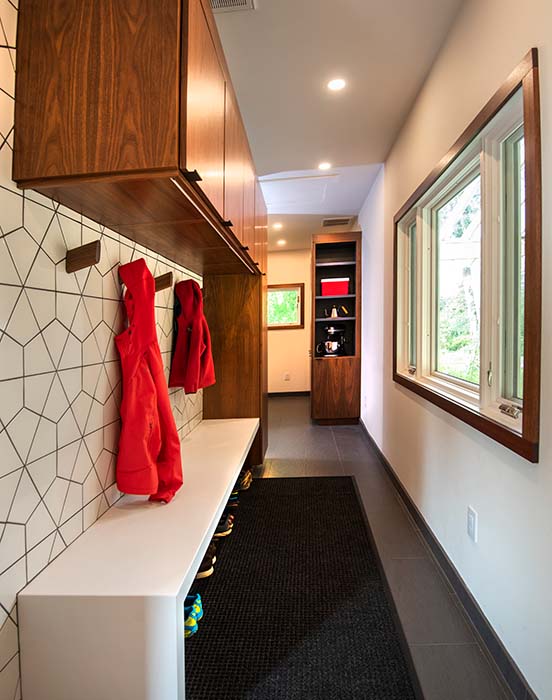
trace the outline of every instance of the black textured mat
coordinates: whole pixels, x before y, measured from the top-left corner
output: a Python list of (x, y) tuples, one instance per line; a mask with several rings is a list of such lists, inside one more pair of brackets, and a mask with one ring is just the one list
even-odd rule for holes
[(202, 594), (204, 610), (198, 633), (185, 642), (187, 700), (413, 700), (415, 696), (370, 542), (353, 482), (348, 476), (346, 477), (256, 479), (249, 490), (241, 493), (232, 535), (220, 539), (214, 575), (194, 585), (193, 590)]

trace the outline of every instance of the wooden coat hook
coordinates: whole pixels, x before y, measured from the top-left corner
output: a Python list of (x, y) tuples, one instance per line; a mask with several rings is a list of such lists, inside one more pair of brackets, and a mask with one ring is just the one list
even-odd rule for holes
[[(155, 291), (158, 292), (173, 286), (173, 272), (168, 273), (164, 274), (154, 278), (155, 286)], [(122, 282), (120, 275), (119, 276), (119, 280)]]
[(100, 262), (101, 254), (101, 246), (100, 239), (67, 251), (66, 258), (66, 273), (73, 273), (85, 268), (93, 266)]
[(169, 272), (159, 276), (155, 278), (155, 291), (157, 292), (169, 288), (173, 286), (173, 272)]

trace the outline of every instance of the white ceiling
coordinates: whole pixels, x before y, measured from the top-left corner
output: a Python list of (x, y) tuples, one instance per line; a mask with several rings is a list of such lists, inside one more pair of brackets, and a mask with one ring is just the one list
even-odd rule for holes
[[(442, 43), (462, 0), (256, 0), (257, 10), (219, 13), (216, 19), (258, 172), (262, 176), (273, 175), (263, 187), (271, 215), (356, 214), (370, 187), (374, 174), (373, 165), (383, 162)], [(298, 179), (274, 184), (274, 175), (310, 171), (314, 174), (320, 161), (331, 162), (339, 176), (322, 181)], [(343, 92), (331, 93), (325, 86), (332, 77), (343, 77), (349, 83)]]

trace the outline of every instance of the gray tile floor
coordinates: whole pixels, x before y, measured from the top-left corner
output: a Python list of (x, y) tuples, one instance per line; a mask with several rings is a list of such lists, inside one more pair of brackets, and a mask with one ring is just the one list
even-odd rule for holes
[(310, 405), (308, 397), (276, 397), (269, 400), (269, 444), (265, 463), (258, 476), (281, 477), (351, 475), (355, 477), (392, 596), (398, 613), (425, 699), (430, 700), (505, 700), (512, 697), (498, 680), (491, 665), (479, 646), (476, 636), (456, 597), (447, 584), (366, 437), (358, 426), (332, 427), (315, 425), (310, 420)]

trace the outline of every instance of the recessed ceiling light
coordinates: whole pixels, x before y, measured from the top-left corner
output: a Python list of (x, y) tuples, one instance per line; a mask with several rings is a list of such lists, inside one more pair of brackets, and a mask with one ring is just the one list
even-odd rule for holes
[(281, 230), (283, 228), (283, 224), (279, 222), (273, 224), (273, 229), (277, 230)]
[(337, 78), (330, 80), (327, 85), (328, 89), (335, 92), (339, 91), (345, 88), (347, 83), (344, 79), (340, 78)]
[(321, 170), (328, 170), (332, 167), (330, 162), (321, 162), (318, 167)]
[(277, 245), (280, 246), (285, 246), (287, 242), (285, 239), (280, 239), (277, 241)]

